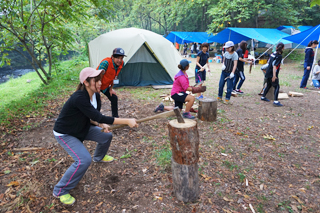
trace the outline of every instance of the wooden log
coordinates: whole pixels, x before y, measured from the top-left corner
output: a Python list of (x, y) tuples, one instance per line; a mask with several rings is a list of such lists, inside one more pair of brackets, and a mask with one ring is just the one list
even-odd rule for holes
[(185, 119), (185, 123), (180, 123), (176, 120), (171, 120), (168, 125), (170, 142), (172, 149), (172, 170), (173, 184), (174, 192), (178, 200), (185, 202), (193, 201), (197, 199), (199, 195), (199, 188), (198, 165), (197, 165), (199, 158), (199, 135), (197, 127), (197, 122), (189, 119)]
[(187, 202), (196, 201), (199, 195), (199, 183), (198, 168), (198, 164), (186, 165), (179, 164), (177, 163), (172, 159), (172, 176), (173, 186), (176, 197), (179, 201)]
[(217, 115), (217, 102), (215, 99), (209, 98), (199, 99), (198, 116), (198, 118), (203, 121), (216, 121)]
[(303, 95), (303, 93), (301, 93), (289, 91), (289, 96), (294, 97), (302, 97)]
[(266, 95), (266, 98), (270, 100), (274, 100), (274, 87), (271, 87)]
[(285, 99), (289, 99), (289, 97), (287, 93), (279, 93), (278, 95), (278, 99), (281, 100)]

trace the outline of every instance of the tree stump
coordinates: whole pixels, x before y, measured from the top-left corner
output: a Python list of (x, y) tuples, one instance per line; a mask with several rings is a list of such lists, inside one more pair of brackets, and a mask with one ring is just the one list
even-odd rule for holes
[(217, 115), (217, 102), (215, 99), (209, 98), (199, 99), (198, 115), (198, 119), (202, 120), (203, 121), (216, 121)]
[(274, 100), (274, 87), (272, 86), (269, 90), (267, 94), (266, 93), (266, 98), (270, 100)]
[(185, 202), (193, 201), (197, 199), (199, 195), (199, 182), (198, 169), (199, 151), (198, 153), (199, 145), (199, 135), (197, 127), (197, 122), (189, 119), (185, 119), (185, 123), (180, 123), (176, 120), (171, 120), (168, 125), (170, 142), (172, 149), (172, 172), (173, 186), (175, 194), (178, 200)]

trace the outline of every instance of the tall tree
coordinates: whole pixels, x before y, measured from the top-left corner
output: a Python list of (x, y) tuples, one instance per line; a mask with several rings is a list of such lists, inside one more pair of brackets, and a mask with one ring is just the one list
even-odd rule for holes
[[(68, 26), (68, 23), (75, 23), (80, 27), (90, 16), (102, 17), (109, 16), (112, 6), (109, 1), (103, 0), (79, 0), (81, 1), (67, 0), (58, 1), (50, 0), (4, 0), (0, 2), (0, 9), (2, 13), (0, 25), (1, 50), (17, 51), (25, 57), (18, 47), (22, 47), (32, 58), (28, 59), (44, 84), (47, 84), (51, 77), (53, 57), (53, 50), (65, 51), (69, 49), (74, 41), (73, 32)], [(44, 70), (43, 61), (46, 56), (48, 61), (49, 71)], [(7, 61), (6, 54), (2, 54), (2, 61)]]

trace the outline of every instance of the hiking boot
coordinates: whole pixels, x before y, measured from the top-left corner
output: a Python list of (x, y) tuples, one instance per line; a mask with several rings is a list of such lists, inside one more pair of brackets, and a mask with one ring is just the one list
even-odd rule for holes
[(101, 161), (97, 161), (93, 160), (95, 162), (111, 162), (115, 159), (113, 157), (106, 155), (105, 155), (103, 159)]
[(223, 102), (222, 98), (218, 97), (217, 96), (217, 101), (222, 102)]
[(275, 103), (274, 101), (273, 105), (276, 107), (282, 107), (283, 105), (279, 102)]
[(241, 94), (245, 93), (239, 89), (238, 90), (237, 88), (236, 93)]
[(310, 89), (307, 87), (299, 87), (302, 89)]
[(61, 195), (62, 196), (57, 196), (54, 194), (52, 195), (56, 198), (59, 198), (61, 203), (65, 204), (66, 205), (70, 205), (74, 204), (76, 199), (69, 194)]
[(189, 113), (191, 112), (184, 112), (183, 114), (183, 118), (194, 119), (195, 119), (195, 116), (193, 116)]
[(164, 112), (164, 107), (163, 103), (161, 103), (155, 108), (154, 112), (158, 112), (159, 111)]
[(203, 99), (203, 95), (198, 96), (200, 97), (196, 97), (197, 100), (202, 99)]
[(261, 97), (261, 100), (268, 102), (270, 102), (270, 100), (265, 97)]

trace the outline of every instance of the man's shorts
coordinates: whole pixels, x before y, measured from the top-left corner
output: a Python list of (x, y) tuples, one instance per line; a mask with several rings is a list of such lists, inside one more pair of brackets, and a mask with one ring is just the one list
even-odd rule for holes
[(198, 71), (198, 69), (196, 69), (195, 72), (195, 82), (198, 83), (202, 81), (205, 81), (206, 79), (206, 73), (205, 69), (204, 71)]
[(181, 110), (183, 107), (184, 102), (185, 104), (185, 100), (188, 95), (188, 94), (184, 92), (179, 92), (181, 93), (176, 93), (170, 97), (175, 101), (175, 107), (179, 107)]

